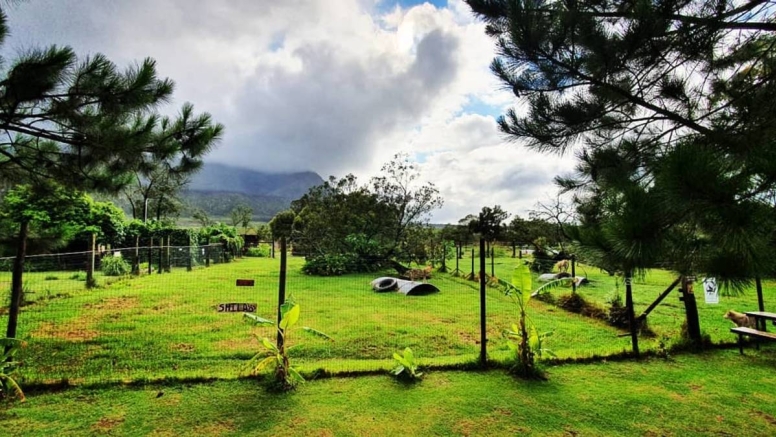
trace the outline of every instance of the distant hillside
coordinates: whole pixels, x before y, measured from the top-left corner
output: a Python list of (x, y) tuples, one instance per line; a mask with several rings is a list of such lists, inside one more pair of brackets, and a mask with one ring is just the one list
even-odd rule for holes
[(188, 191), (199, 192), (218, 192), (241, 193), (251, 196), (269, 196), (294, 200), (306, 193), (310, 187), (321, 184), (323, 180), (319, 175), (313, 172), (281, 173), (276, 174), (268, 173), (215, 163), (205, 164), (199, 172), (194, 175), (188, 187)]
[(187, 207), (182, 213), (182, 217), (191, 217), (197, 209), (203, 210), (211, 217), (228, 217), (233, 208), (241, 204), (249, 205), (253, 210), (254, 219), (260, 221), (268, 221), (279, 212), (288, 208), (293, 199), (284, 197), (257, 195), (251, 195), (235, 192), (203, 191), (188, 190), (181, 194), (181, 199)]
[(249, 205), (253, 209), (255, 220), (268, 221), (278, 212), (288, 208), (291, 202), (306, 193), (310, 187), (323, 183), (323, 179), (317, 174), (313, 172), (281, 173), (274, 174), (214, 163), (205, 165), (192, 179), (186, 190), (182, 194), (182, 200), (188, 207), (183, 216), (190, 216), (197, 209), (202, 209), (211, 217), (227, 217), (233, 208), (242, 203)]

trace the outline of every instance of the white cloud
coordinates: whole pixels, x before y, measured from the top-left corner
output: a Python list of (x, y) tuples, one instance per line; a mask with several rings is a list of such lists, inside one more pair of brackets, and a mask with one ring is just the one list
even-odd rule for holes
[(514, 102), (488, 69), (494, 54), (493, 41), (484, 34), (484, 25), (473, 17), (463, 0), (449, 0), (447, 9), (426, 3), (410, 8), (379, 8), (383, 3), (373, 0), (233, 0), (225, 3), (207, 0), (137, 0), (130, 2), (94, 0), (41, 0), (12, 6), (9, 11), (12, 38), (4, 49), (69, 44), (80, 54), (102, 52), (122, 66), (149, 56), (157, 60), (159, 72), (176, 80), (175, 106), (164, 109), (171, 113), (185, 101), (192, 101), (198, 111), (207, 111), (227, 126), (223, 143), (208, 159), (257, 169), (274, 171), (315, 170), (323, 176), (353, 173), (367, 178), (399, 150), (420, 154), (426, 178), (437, 183), (447, 204), (434, 220), (453, 221), (486, 205), (500, 204), (512, 212), (523, 212), (552, 189), (551, 177), (569, 166), (568, 161), (532, 154), (504, 141), (492, 116), (463, 111), (473, 101), (501, 110)]

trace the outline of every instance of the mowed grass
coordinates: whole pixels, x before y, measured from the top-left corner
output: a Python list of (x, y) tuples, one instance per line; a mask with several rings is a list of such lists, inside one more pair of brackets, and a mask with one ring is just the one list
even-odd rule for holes
[(386, 375), (312, 380), (288, 394), (269, 393), (252, 380), (236, 380), (197, 384), (151, 384), (139, 387), (76, 388), (54, 393), (31, 393), (26, 403), (0, 405), (0, 435), (49, 436), (103, 435), (152, 436), (204, 435), (211, 436), (364, 436), (428, 435), (495, 436), (518, 435), (577, 436), (699, 436), (711, 435), (766, 436), (776, 435), (776, 357), (772, 350), (740, 356), (737, 351), (723, 350), (705, 354), (679, 356), (671, 359), (556, 366), (549, 369), (549, 382), (528, 382), (512, 378), (499, 369), (486, 372), (430, 371), (419, 385), (399, 384)]
[[(701, 328), (704, 334), (708, 334), (712, 342), (717, 343), (734, 342), (735, 338), (729, 331), (734, 325), (723, 317), (726, 311), (732, 309), (741, 312), (758, 311), (758, 301), (754, 283), (737, 295), (720, 295), (719, 304), (706, 304), (702, 281), (704, 277), (698, 274), (694, 287)], [(625, 299), (625, 289), (622, 277), (610, 276), (596, 267), (578, 264), (576, 271), (577, 276), (586, 276), (591, 282), (578, 288), (578, 293), (587, 300), (606, 308), (614, 295), (619, 294), (624, 305)], [(680, 338), (682, 324), (686, 321), (684, 303), (679, 300), (678, 285), (647, 317), (649, 327), (660, 337), (665, 336), (672, 342)], [(645, 311), (670, 284), (677, 278), (676, 274), (665, 270), (651, 269), (643, 276), (635, 277), (632, 284), (636, 317)], [(495, 275), (510, 282), (514, 268), (522, 261), (516, 258), (511, 258), (511, 250), (502, 251), (502, 256), (494, 259)], [(762, 282), (765, 307), (766, 311), (776, 311), (776, 281), (767, 279)], [(553, 288), (550, 293), (555, 296), (572, 292), (570, 287)], [(653, 347), (656, 341), (644, 339), (644, 345), (648, 348)], [(486, 272), (490, 275), (491, 267), (489, 259)], [(466, 271), (471, 271), (470, 260), (468, 262)], [(534, 282), (534, 287), (542, 284)]]
[[(22, 382), (53, 382), (65, 379), (75, 383), (197, 377), (235, 378), (244, 372), (244, 364), (260, 347), (256, 336), (275, 338), (273, 328), (250, 326), (239, 313), (217, 313), (218, 303), (246, 302), (259, 304), (256, 314), (269, 319), (276, 319), (279, 259), (244, 258), (228, 264), (218, 264), (188, 272), (180, 268), (169, 274), (152, 274), (130, 279), (100, 278), (101, 288), (86, 290), (82, 280), (70, 279), (72, 273), (30, 273), (25, 276), (31, 304), (22, 309), (19, 336), (27, 340), (21, 372)], [(373, 293), (368, 283), (377, 276), (396, 274), (392, 271), (324, 278), (301, 274), (302, 258), (290, 257), (286, 292), (302, 306), (300, 326), (310, 326), (331, 335), (333, 342), (311, 337), (298, 329), (287, 334), (293, 360), (308, 372), (320, 368), (333, 372), (388, 369), (392, 365), (391, 354), (409, 346), (427, 365), (450, 365), (475, 361), (480, 349), (479, 293), (477, 283), (437, 272), (431, 280), (442, 292), (426, 296), (406, 296), (396, 293)], [(630, 349), (630, 340), (622, 332), (596, 320), (569, 313), (540, 301), (532, 301), (529, 314), (539, 330), (554, 332), (545, 345), (561, 358), (578, 358), (614, 354)], [(494, 360), (504, 360), (508, 349), (499, 333), (517, 321), (516, 305), (501, 289), (490, 287), (487, 294), (488, 355)], [(650, 325), (656, 332), (676, 338), (684, 313), (674, 293), (649, 317)], [(702, 328), (716, 340), (735, 340), (728, 330), (730, 323), (721, 318), (728, 305), (708, 306), (700, 302)], [(673, 279), (667, 272), (654, 272), (634, 286), (638, 313)], [(592, 284), (579, 290), (587, 298), (604, 303), (614, 289), (615, 279), (587, 267)], [(519, 260), (506, 256), (495, 259), (496, 276), (508, 279)], [(743, 310), (757, 307), (753, 292), (731, 301), (731, 307)], [(235, 279), (255, 279), (256, 287), (236, 287)], [(659, 339), (643, 338), (642, 350), (655, 348)], [(775, 287), (769, 281), (766, 288), (766, 302), (773, 299)], [(0, 284), (10, 285), (10, 275), (3, 275)], [(0, 325), (5, 326), (7, 316), (0, 316)]]

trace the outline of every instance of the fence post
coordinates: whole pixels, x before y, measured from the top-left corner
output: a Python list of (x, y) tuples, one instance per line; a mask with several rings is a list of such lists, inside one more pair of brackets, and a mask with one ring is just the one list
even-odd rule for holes
[(192, 271), (192, 244), (190, 240), (187, 249), (187, 271)]
[(172, 262), (171, 255), (171, 235), (168, 235), (167, 239), (166, 254), (166, 272), (169, 273), (171, 272), (171, 266)]
[(495, 252), (494, 247), (491, 246), (490, 254), (491, 262), (491, 278), (495, 278), (494, 263), (495, 256)]
[(135, 246), (135, 251), (133, 260), (132, 273), (134, 275), (140, 275), (140, 268), (139, 264), (140, 264), (139, 242), (140, 238), (139, 233), (136, 237)]
[(282, 331), (280, 328), (280, 323), (282, 318), (281, 307), (285, 302), (286, 282), (287, 259), (286, 248), (286, 237), (282, 236), (280, 239), (280, 268), (279, 277), (278, 300), (278, 325), (277, 346), (280, 350), (283, 346), (283, 338)]
[(639, 351), (638, 340), (638, 328), (636, 324), (632, 291), (632, 273), (628, 271), (625, 278), (626, 294), (626, 309), (629, 322), (630, 331), (633, 351), (637, 359), (640, 355)]
[(95, 286), (94, 273), (95, 266), (96, 238), (96, 234), (92, 232), (91, 247), (89, 257), (89, 261), (87, 265), (87, 272), (86, 287), (91, 288)]
[(480, 328), (481, 332), (480, 345), (480, 355), (479, 357), (480, 365), (483, 369), (487, 367), (487, 352), (486, 313), (486, 282), (485, 278), (486, 260), (485, 241), (483, 237), (480, 240), (480, 317)]
[(152, 259), (153, 249), (152, 251), (153, 245), (153, 237), (150, 237), (149, 245), (147, 250), (148, 258), (148, 274), (150, 275), (152, 272)]
[(682, 285), (680, 290), (681, 294), (680, 300), (684, 302), (687, 326), (687, 333), (691, 341), (697, 346), (701, 346), (701, 333), (698, 313), (697, 308), (697, 304), (693, 290), (694, 277), (688, 276), (682, 276)]
[(208, 240), (208, 244), (205, 247), (205, 266), (208, 267), (210, 266), (210, 245)]
[(576, 259), (575, 255), (572, 254), (571, 259), (571, 266), (572, 288), (572, 294), (576, 294), (577, 287), (575, 263)]
[(475, 251), (472, 247), (471, 254), (471, 279), (474, 280), (476, 276), (475, 275)]
[(442, 252), (443, 250), (442, 263), (441, 267), (439, 271), (445, 273), (443, 272), (447, 272), (446, 263), (446, 246), (444, 241), (443, 240)]

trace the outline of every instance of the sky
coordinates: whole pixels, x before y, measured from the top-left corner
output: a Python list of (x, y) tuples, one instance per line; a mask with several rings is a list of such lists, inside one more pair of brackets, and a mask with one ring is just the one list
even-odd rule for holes
[(422, 182), (434, 182), (446, 204), (431, 217), (434, 223), (451, 223), (486, 206), (500, 205), (508, 212), (525, 217), (536, 203), (556, 196), (552, 178), (573, 169), (573, 157), (536, 154), (498, 131), (496, 120), (507, 108), (522, 104), (490, 73), (489, 66), (495, 55), (494, 42), (484, 34), (484, 24), (475, 18), (463, 0), (436, 0), (429, 2), (410, 0), (31, 0), (6, 7), (11, 34), (2, 51), (7, 56), (54, 44), (71, 46), (80, 57), (102, 52), (123, 69), (147, 57), (155, 58), (159, 75), (173, 79), (176, 85), (173, 101), (159, 111), (172, 115), (186, 102), (193, 102), (196, 112), (208, 112), (227, 129), (221, 143), (205, 160), (270, 172), (315, 171), (324, 178), (354, 174), (364, 183), (397, 153), (407, 153), (420, 167)]

